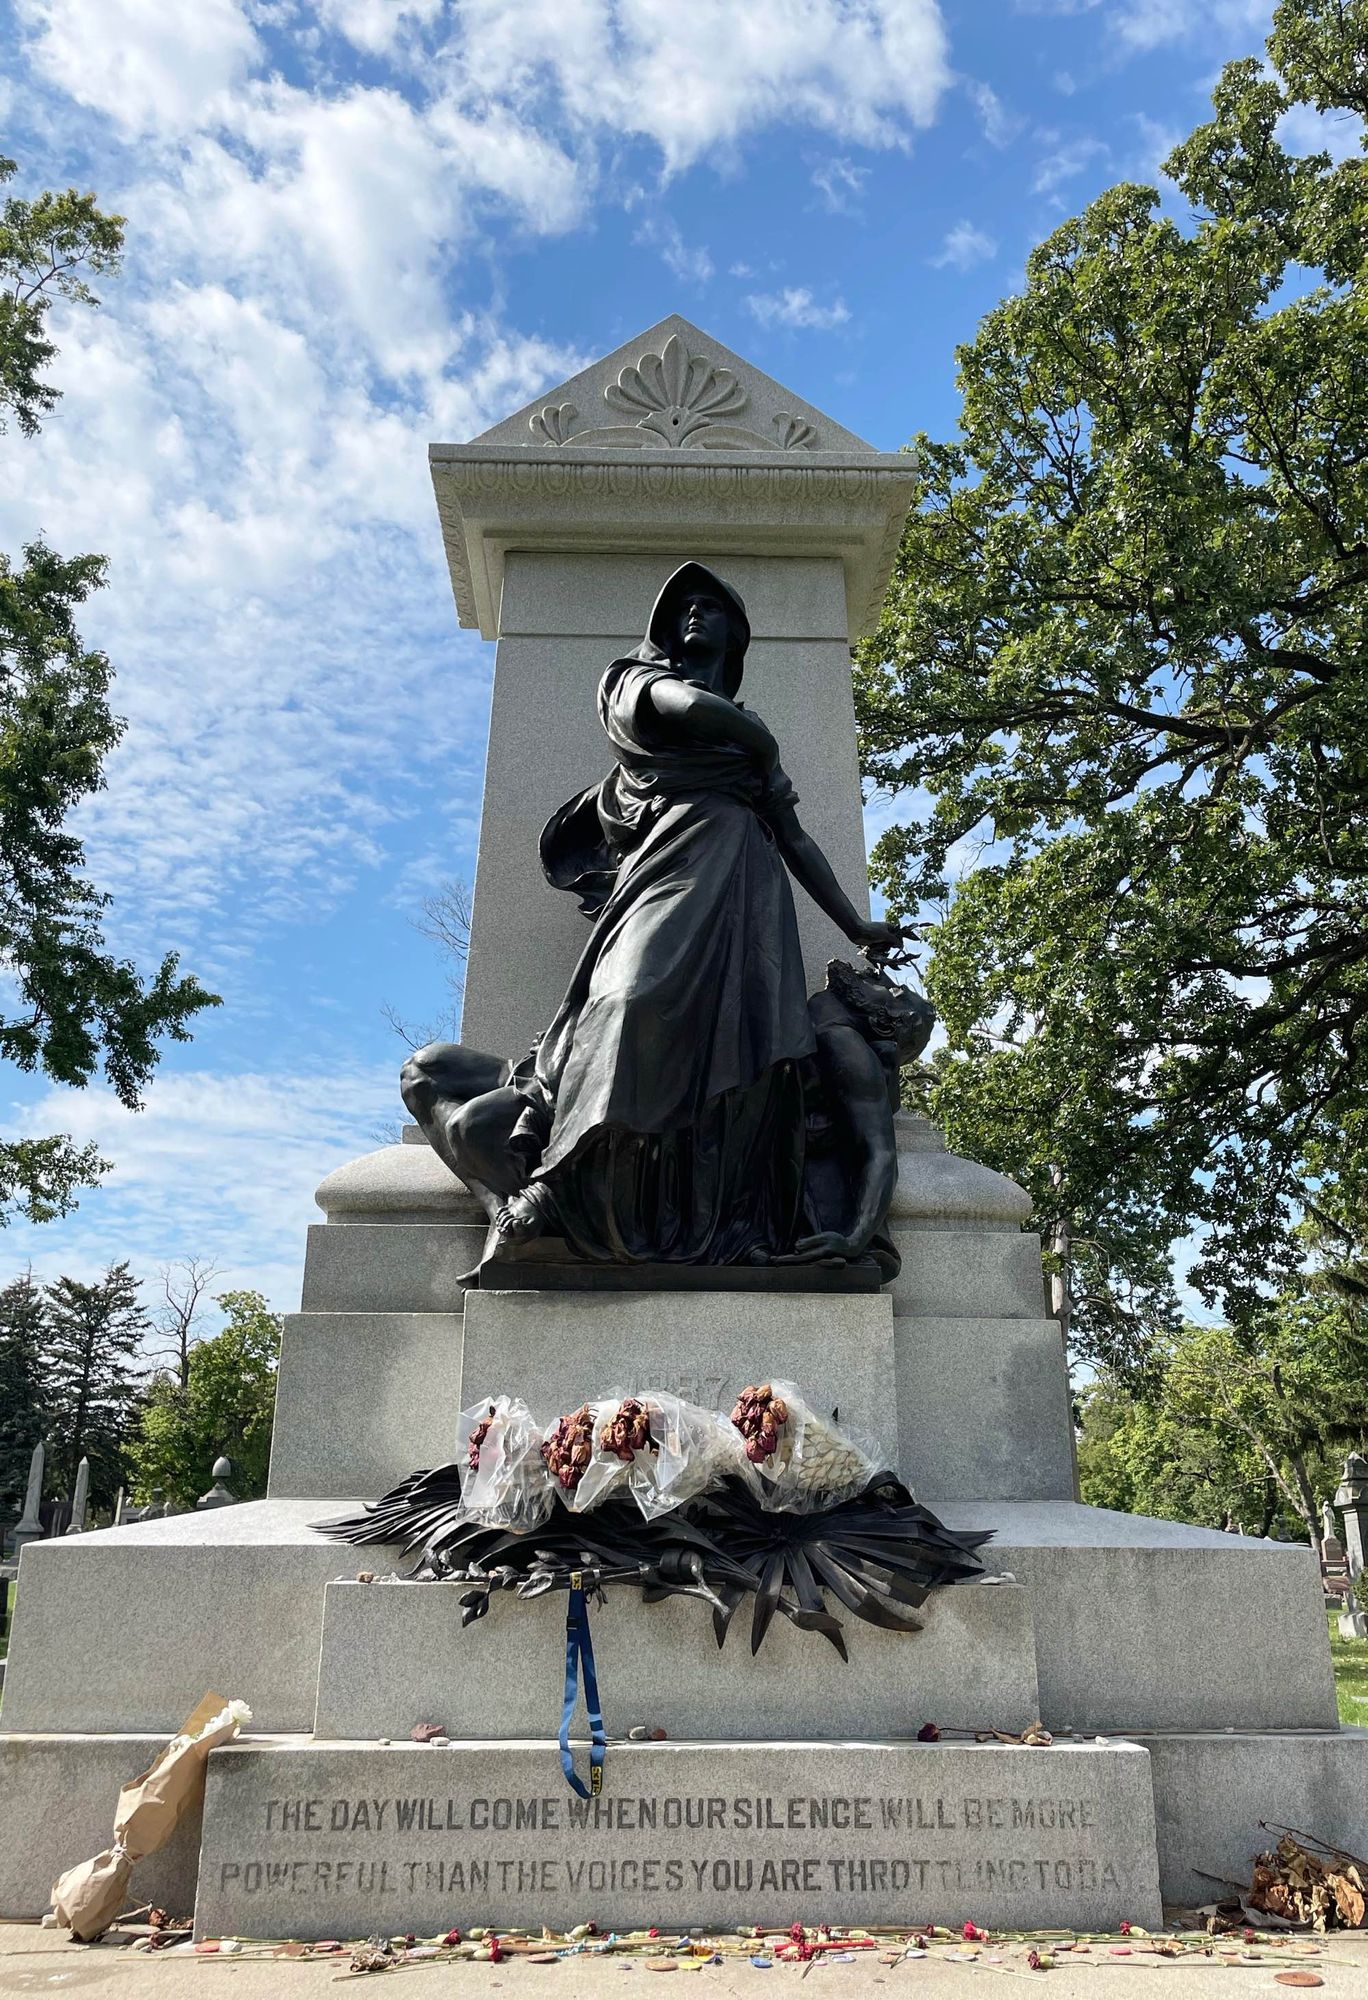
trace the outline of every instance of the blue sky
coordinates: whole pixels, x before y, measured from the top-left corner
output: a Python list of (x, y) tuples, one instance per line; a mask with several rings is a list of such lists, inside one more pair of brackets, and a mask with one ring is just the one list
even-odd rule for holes
[(85, 635), (111, 653), (128, 734), (83, 825), (94, 879), (115, 893), (111, 938), (147, 964), (168, 948), (225, 997), (188, 1048), (171, 1049), (137, 1119), (97, 1089), (76, 1095), (5, 1075), (0, 1114), (8, 1131), (69, 1130), (100, 1142), (116, 1169), (65, 1223), (6, 1233), (3, 1266), (84, 1274), (126, 1255), (140, 1274), (192, 1254), (293, 1310), (315, 1183), (399, 1115), (393, 1080), (402, 1052), (382, 1009), (430, 1019), (443, 1005), (444, 966), (411, 921), (439, 881), (472, 876), (492, 648), (456, 626), (424, 455), (429, 439), (464, 439), (675, 309), (880, 446), (954, 430), (954, 346), (1020, 277), (1030, 245), (1112, 181), (1153, 178), (1169, 145), (1198, 121), (1221, 61), (1261, 50), (1271, 8), (1258, 0), (525, 0), (0, 0), (0, 149), (21, 160), (20, 191), (73, 180), (129, 216), (126, 266), (98, 315), (54, 315), (64, 398), (40, 439), (0, 443), (0, 547), (41, 531), (63, 552), (107, 552), (111, 586), (87, 608)]

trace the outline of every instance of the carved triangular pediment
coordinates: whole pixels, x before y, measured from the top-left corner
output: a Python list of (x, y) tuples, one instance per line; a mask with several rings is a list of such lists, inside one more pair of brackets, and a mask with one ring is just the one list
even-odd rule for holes
[(871, 453), (875, 448), (680, 315), (671, 315), (472, 440), (473, 445), (543, 448), (705, 452), (727, 451)]

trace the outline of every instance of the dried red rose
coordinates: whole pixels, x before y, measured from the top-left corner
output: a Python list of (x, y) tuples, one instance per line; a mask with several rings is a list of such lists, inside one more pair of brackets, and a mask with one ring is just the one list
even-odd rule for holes
[(762, 1463), (778, 1449), (781, 1431), (788, 1419), (787, 1405), (782, 1398), (776, 1396), (770, 1384), (748, 1386), (742, 1391), (729, 1419), (745, 1440), (746, 1457), (753, 1463)]
[(589, 1464), (592, 1455), (594, 1420), (589, 1404), (585, 1404), (574, 1412), (560, 1419), (552, 1432), (542, 1443), (541, 1454), (546, 1466), (563, 1490), (570, 1491), (577, 1486)]
[(471, 1435), (468, 1447), (468, 1470), (472, 1475), (479, 1472), (481, 1448), (490, 1431), (495, 1413), (494, 1405), (490, 1405), (487, 1417), (476, 1426)]
[(603, 1447), (624, 1462), (631, 1463), (637, 1453), (648, 1448), (658, 1448), (650, 1430), (650, 1411), (638, 1398), (626, 1397), (620, 1404), (602, 1433)]

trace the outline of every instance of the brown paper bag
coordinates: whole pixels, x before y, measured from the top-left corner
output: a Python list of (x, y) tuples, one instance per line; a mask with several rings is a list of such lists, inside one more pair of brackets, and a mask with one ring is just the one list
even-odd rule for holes
[(163, 1846), (186, 1811), (202, 1800), (208, 1754), (214, 1747), (231, 1740), (252, 1717), (245, 1703), (208, 1693), (147, 1771), (121, 1788), (115, 1815), (112, 1847), (66, 1871), (53, 1885), (52, 1898), (57, 1919), (78, 1941), (89, 1942), (105, 1933), (123, 1908), (135, 1861)]

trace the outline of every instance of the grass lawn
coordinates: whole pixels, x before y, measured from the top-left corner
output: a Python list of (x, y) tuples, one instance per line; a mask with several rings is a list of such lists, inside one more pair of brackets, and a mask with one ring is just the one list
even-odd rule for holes
[(1339, 1638), (1336, 1621), (1339, 1614), (1331, 1612), (1329, 1616), (1329, 1630), (1339, 1715), (1342, 1722), (1368, 1726), (1368, 1640), (1347, 1640)]

